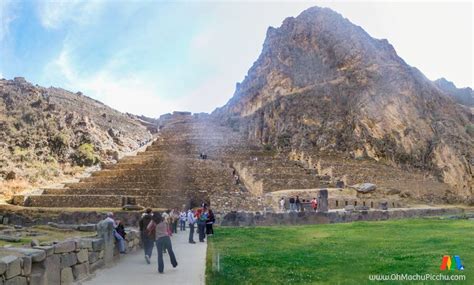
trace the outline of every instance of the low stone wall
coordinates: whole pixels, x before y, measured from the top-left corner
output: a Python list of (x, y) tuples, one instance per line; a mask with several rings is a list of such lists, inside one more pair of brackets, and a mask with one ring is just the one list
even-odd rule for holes
[[(47, 224), (51, 222), (61, 224), (75, 225), (94, 224), (106, 217), (106, 213), (104, 212), (91, 211), (63, 212), (61, 213), (29, 210), (27, 207), (18, 211), (0, 211), (0, 223), (27, 226)], [(121, 220), (124, 225), (132, 227), (138, 226), (138, 222), (143, 212), (119, 211), (115, 211), (114, 215), (116, 219)]]
[(358, 221), (375, 221), (392, 219), (413, 218), (431, 216), (454, 215), (464, 215), (464, 209), (458, 208), (405, 208), (403, 209), (379, 210), (357, 211), (331, 211), (323, 213), (321, 212), (307, 212), (273, 213), (233, 212), (225, 214), (222, 216), (217, 216), (217, 223), (223, 226), (260, 226), (283, 225), (293, 225), (338, 223)]
[[(54, 285), (71, 284), (78, 281), (86, 279), (99, 268), (110, 266), (112, 263), (120, 258), (116, 244), (111, 245), (113, 249), (113, 259), (107, 260), (106, 256), (107, 242), (102, 238), (79, 238), (81, 239), (67, 240), (56, 244), (45, 246), (38, 246), (31, 248), (4, 248), (0, 249), (0, 284), (11, 285)], [(129, 230), (126, 236), (127, 251), (131, 252), (137, 250), (139, 245), (139, 234), (134, 230)]]

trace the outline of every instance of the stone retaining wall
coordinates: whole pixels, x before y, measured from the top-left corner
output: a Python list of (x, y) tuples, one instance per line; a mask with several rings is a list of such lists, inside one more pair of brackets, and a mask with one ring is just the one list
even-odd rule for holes
[[(47, 224), (51, 222), (61, 224), (73, 224), (77, 225), (94, 224), (106, 217), (105, 213), (93, 211), (88, 212), (84, 211), (70, 212), (64, 212), (60, 213), (54, 212), (39, 212), (31, 211), (27, 208), (20, 211), (6, 211), (0, 212), (0, 223), (27, 226)], [(114, 214), (115, 218), (122, 221), (126, 226), (134, 227), (138, 226), (138, 222), (143, 212), (117, 211)]]
[(464, 215), (464, 209), (458, 208), (406, 208), (402, 209), (380, 210), (356, 211), (330, 211), (325, 213), (317, 212), (307, 212), (273, 213), (234, 212), (228, 213), (218, 218), (217, 222), (222, 226), (258, 226), (312, 224), (320, 224), (337, 223), (359, 221), (373, 221), (393, 219), (412, 218), (431, 216), (454, 215)]
[[(86, 279), (99, 268), (109, 266), (121, 257), (115, 243), (111, 245), (113, 249), (113, 256), (112, 260), (107, 260), (105, 252), (108, 246), (106, 241), (102, 238), (81, 238), (79, 239), (67, 240), (59, 243), (47, 246), (38, 246), (31, 248), (4, 248), (0, 249), (0, 284), (11, 285), (54, 285), (71, 284), (78, 281)], [(139, 245), (139, 234), (134, 230), (129, 230), (126, 236), (127, 251), (131, 252), (137, 250)]]

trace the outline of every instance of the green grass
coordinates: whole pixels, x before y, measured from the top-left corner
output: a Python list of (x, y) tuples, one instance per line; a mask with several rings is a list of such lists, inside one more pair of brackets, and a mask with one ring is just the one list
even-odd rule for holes
[[(244, 228), (222, 227), (216, 228), (215, 235), (208, 240), (206, 284), (370, 284), (375, 282), (368, 279), (369, 274), (390, 274), (394, 273), (419, 274), (466, 274), (466, 282), (452, 282), (458, 284), (474, 284), (474, 220), (405, 219), (380, 222), (359, 222), (339, 224), (292, 226), (254, 227)], [(465, 271), (440, 271), (442, 255), (460, 255), (465, 267)], [(410, 284), (414, 282), (387, 282), (383, 284)], [(419, 282), (415, 284), (446, 284), (439, 282)]]
[[(25, 229), (22, 233), (20, 241), (16, 242), (0, 241), (0, 247), (7, 245), (15, 247), (20, 247), (25, 245), (29, 245), (34, 238), (40, 242), (45, 242), (62, 241), (69, 238), (78, 237), (85, 237), (94, 236), (97, 234), (94, 232), (86, 232), (67, 229), (60, 229), (45, 225), (40, 225), (34, 226)], [(27, 232), (33, 232), (39, 234), (36, 236), (29, 236)]]

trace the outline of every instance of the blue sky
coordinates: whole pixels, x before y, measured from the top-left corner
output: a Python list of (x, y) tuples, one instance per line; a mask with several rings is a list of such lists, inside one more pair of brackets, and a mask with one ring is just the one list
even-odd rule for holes
[(248, 70), (260, 53), (268, 25), (278, 27), (286, 17), (296, 16), (306, 8), (316, 5), (332, 8), (377, 38), (387, 38), (399, 53), (409, 64), (417, 67), (431, 79), (445, 77), (461, 87), (472, 86), (473, 46), (472, 3), (409, 2), (325, 2), (321, 1), (291, 2), (252, 1), (232, 2), (223, 1), (217, 2), (182, 1), (176, 2), (129, 0), (114, 1), (100, 0), (40, 1), (0, 0), (0, 77), (10, 78), (21, 75), (34, 84), (62, 87), (74, 92), (80, 91), (119, 110), (154, 117), (173, 110), (210, 111), (224, 104), (233, 94), (236, 83), (242, 81)]

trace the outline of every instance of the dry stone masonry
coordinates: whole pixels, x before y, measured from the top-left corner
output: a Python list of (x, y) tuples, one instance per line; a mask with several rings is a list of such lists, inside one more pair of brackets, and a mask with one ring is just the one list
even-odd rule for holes
[(95, 172), (78, 182), (66, 184), (64, 188), (45, 188), (41, 194), (25, 196), (21, 195), (14, 196), (13, 203), (30, 207), (59, 207), (116, 208), (125, 207), (130, 208), (151, 207), (155, 208), (194, 207), (206, 202), (217, 211), (226, 212), (237, 210), (256, 211), (277, 211), (279, 199), (298, 195), (308, 203), (313, 197), (321, 197), (320, 190), (327, 190), (327, 209), (344, 209), (348, 206), (376, 209), (402, 207), (406, 204), (405, 200), (415, 195), (417, 187), (429, 187), (434, 191), (443, 191), (444, 184), (423, 176), (416, 172), (409, 172), (368, 160), (352, 160), (341, 155), (279, 150), (248, 142), (239, 130), (221, 124), (208, 115), (177, 112), (171, 115), (161, 116), (159, 136), (145, 151), (122, 159), (116, 164), (105, 165), (102, 170)]
[[(75, 282), (86, 279), (99, 268), (112, 265), (120, 256), (114, 240), (106, 240), (100, 237), (104, 233), (98, 230), (99, 237), (91, 238), (85, 238), (66, 240), (55, 244), (40, 246), (35, 246), (32, 248), (4, 248), (0, 249), (0, 284), (17, 285), (55, 285), (72, 284)], [(130, 252), (137, 250), (139, 243), (139, 234), (134, 230), (128, 230), (126, 237), (127, 250)]]

